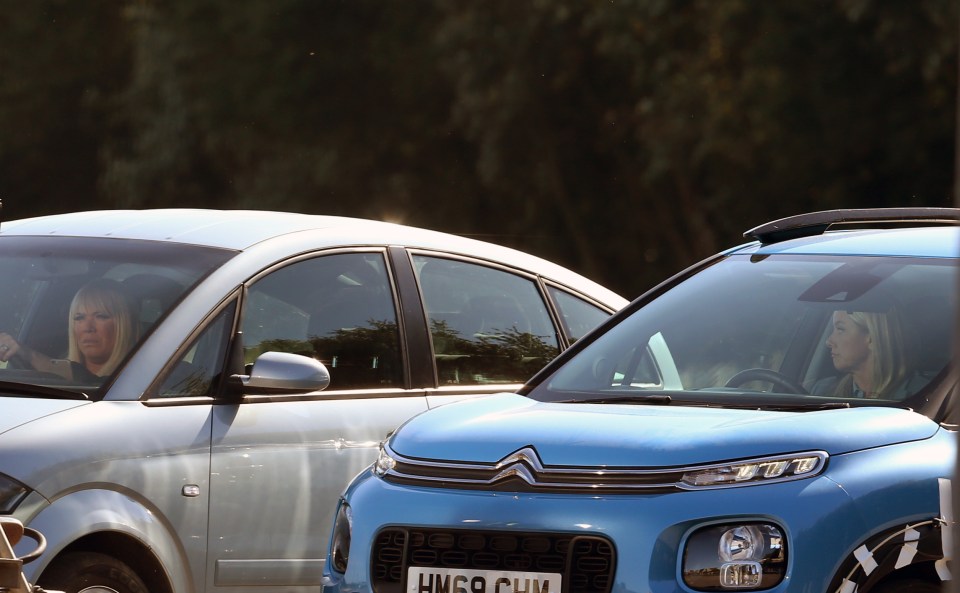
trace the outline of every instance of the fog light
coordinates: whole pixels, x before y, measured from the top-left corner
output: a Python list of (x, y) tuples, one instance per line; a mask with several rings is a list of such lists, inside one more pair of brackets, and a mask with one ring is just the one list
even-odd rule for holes
[(720, 586), (730, 588), (756, 588), (760, 585), (762, 574), (762, 566), (757, 562), (745, 562), (743, 563), (730, 563), (722, 565), (720, 576)]
[(770, 523), (744, 522), (708, 526), (694, 531), (686, 541), (683, 552), (682, 577), (685, 584), (694, 589), (702, 591), (756, 590), (773, 588), (783, 580), (787, 564), (787, 552), (782, 529)]
[(765, 548), (765, 538), (758, 525), (745, 525), (735, 527), (726, 531), (721, 537), (718, 548), (718, 555), (720, 559), (728, 562), (740, 560), (754, 560), (762, 558)]

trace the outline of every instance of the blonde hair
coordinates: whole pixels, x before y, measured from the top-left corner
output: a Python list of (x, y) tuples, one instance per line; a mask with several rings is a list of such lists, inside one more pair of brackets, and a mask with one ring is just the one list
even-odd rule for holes
[[(853, 323), (870, 338), (869, 350), (873, 358), (872, 373), (872, 393), (879, 397), (888, 397), (889, 392), (897, 388), (907, 374), (907, 359), (903, 333), (898, 315), (894, 309), (887, 312), (872, 312), (848, 311), (847, 314)], [(852, 375), (847, 375), (838, 385), (838, 393), (849, 393), (852, 388)]]
[(69, 345), (68, 359), (83, 364), (83, 356), (78, 347), (74, 319), (81, 307), (102, 311), (110, 315), (115, 321), (116, 340), (110, 356), (97, 374), (102, 377), (111, 374), (134, 345), (138, 336), (138, 327), (135, 322), (133, 309), (128, 299), (124, 296), (121, 285), (115, 281), (107, 279), (99, 279), (91, 282), (81, 288), (74, 297), (70, 306), (68, 327)]

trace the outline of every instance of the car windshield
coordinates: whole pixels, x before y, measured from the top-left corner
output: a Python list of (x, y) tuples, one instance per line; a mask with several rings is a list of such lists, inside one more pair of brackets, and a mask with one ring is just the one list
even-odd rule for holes
[(0, 276), (4, 279), (0, 289), (0, 391), (6, 394), (46, 396), (56, 393), (53, 389), (30, 390), (29, 386), (45, 386), (73, 392), (90, 394), (122, 367), (123, 363), (152, 328), (181, 297), (205, 275), (232, 256), (234, 252), (164, 242), (63, 237), (0, 237)]
[(690, 403), (768, 407), (828, 407), (834, 405), (908, 405), (934, 385), (950, 360), (957, 276), (954, 260), (871, 257), (772, 255), (733, 255), (720, 260), (654, 298), (601, 336), (528, 393), (541, 401), (634, 401), (638, 403)]

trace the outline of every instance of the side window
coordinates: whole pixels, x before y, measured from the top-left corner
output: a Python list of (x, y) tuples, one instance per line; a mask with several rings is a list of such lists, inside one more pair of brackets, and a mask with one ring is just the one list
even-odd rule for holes
[(523, 383), (559, 352), (559, 342), (544, 301), (535, 283), (529, 279), (501, 270), (467, 262), (417, 255), (414, 259), (432, 337), (440, 385), (506, 383)]
[(298, 262), (278, 270), (259, 280), (249, 288), (242, 321), (245, 364), (252, 364), (259, 355), (268, 351), (292, 352), (316, 358), (326, 365), (331, 375), (330, 389), (382, 388), (402, 386), (402, 362), (395, 305), (383, 257), (380, 253), (350, 253), (324, 256)]
[(205, 328), (164, 376), (157, 391), (158, 397), (183, 397), (211, 395), (225, 364), (226, 351), (236, 307), (235, 303), (227, 307)]
[(571, 343), (579, 339), (592, 329), (608, 318), (610, 314), (597, 306), (556, 287), (550, 286), (548, 290), (560, 314), (564, 329)]

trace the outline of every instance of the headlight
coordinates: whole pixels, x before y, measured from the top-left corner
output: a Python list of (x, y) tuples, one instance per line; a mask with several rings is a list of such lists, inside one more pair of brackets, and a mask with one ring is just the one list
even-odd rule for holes
[(6, 476), (0, 475), (0, 514), (11, 514), (27, 494), (29, 490), (26, 486)]
[(373, 468), (376, 475), (381, 477), (383, 476), (395, 467), (396, 463), (395, 459), (391, 457), (384, 443), (381, 443), (380, 446), (378, 458)]
[(750, 485), (758, 483), (772, 483), (806, 478), (816, 476), (824, 469), (828, 455), (824, 452), (816, 451), (786, 456), (770, 457), (741, 461), (732, 463), (701, 467), (685, 472), (681, 479), (681, 484), (688, 489), (701, 488), (711, 488)]
[(683, 556), (683, 581), (691, 588), (703, 591), (754, 590), (766, 589), (776, 586), (783, 579), (787, 564), (786, 541), (780, 528), (770, 523), (739, 523), (709, 526), (694, 532), (687, 541)]
[(333, 570), (341, 574), (345, 573), (348, 565), (350, 548), (352, 527), (352, 512), (349, 506), (345, 501), (341, 500), (334, 526), (330, 546), (330, 558)]

